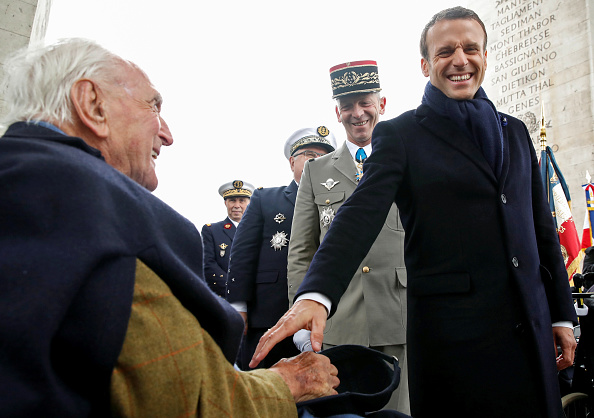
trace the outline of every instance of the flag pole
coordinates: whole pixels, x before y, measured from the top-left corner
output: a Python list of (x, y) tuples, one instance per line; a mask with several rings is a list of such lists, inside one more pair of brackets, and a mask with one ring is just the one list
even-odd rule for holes
[(541, 118), (540, 139), (540, 145), (541, 151), (546, 151), (547, 144), (546, 143), (546, 126), (544, 108), (544, 103), (541, 99)]
[(549, 166), (548, 161), (546, 150), (547, 146), (546, 135), (546, 125), (544, 107), (544, 102), (541, 97), (541, 116), (540, 139), (541, 159), (540, 163), (542, 168), (544, 168), (544, 172), (545, 178), (542, 180), (545, 181), (545, 189), (547, 198), (547, 202), (550, 202), (550, 190), (549, 183), (548, 179), (550, 178)]

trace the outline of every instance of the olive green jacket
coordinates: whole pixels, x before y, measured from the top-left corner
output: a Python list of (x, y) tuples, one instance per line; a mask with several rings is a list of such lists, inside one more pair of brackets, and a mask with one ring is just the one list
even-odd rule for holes
[[(407, 280), (403, 254), (404, 230), (401, 223), (397, 207), (393, 204), (384, 225), (372, 248), (362, 262), (341, 299), (336, 312), (327, 323), (323, 342), (334, 345), (345, 344), (358, 344), (368, 346), (376, 346), (404, 344), (406, 340), (406, 288)], [(289, 246), (288, 265), (289, 299), (292, 302), (315, 253), (331, 224), (331, 219), (357, 186), (356, 176), (357, 170), (346, 143), (334, 152), (320, 158), (306, 162), (298, 190)], [(374, 211), (373, 202), (369, 202), (368, 211)]]

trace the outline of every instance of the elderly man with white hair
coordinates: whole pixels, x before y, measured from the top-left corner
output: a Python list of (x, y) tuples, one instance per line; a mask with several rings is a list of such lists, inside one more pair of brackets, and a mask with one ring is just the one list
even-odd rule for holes
[(173, 144), (172, 135), (160, 114), (162, 99), (144, 72), (135, 65), (86, 40), (67, 40), (52, 46), (23, 51), (5, 63), (8, 130), (0, 140), (0, 373), (0, 416), (20, 417), (145, 416), (298, 416), (295, 402), (337, 393), (337, 370), (326, 357), (310, 353), (280, 362), (269, 369), (242, 373), (233, 367), (243, 331), (243, 319), (227, 302), (211, 293), (202, 277), (202, 244), (197, 228), (149, 192), (158, 187), (154, 164), (163, 147)]

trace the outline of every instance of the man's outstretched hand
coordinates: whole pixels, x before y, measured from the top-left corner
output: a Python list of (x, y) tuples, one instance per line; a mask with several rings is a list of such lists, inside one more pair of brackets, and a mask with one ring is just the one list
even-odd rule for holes
[(321, 303), (311, 300), (303, 299), (294, 304), (279, 320), (276, 325), (267, 331), (261, 338), (255, 351), (249, 366), (254, 369), (266, 356), (275, 345), (286, 338), (293, 335), (298, 331), (302, 329), (306, 329), (311, 331), (311, 337), (312, 347), (314, 351), (320, 351), (322, 346), (323, 334), (328, 314), (325, 307)]

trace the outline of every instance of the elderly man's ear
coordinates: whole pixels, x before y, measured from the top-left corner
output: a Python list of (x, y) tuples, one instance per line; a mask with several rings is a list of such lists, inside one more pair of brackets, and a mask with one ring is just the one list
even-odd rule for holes
[(87, 130), (91, 131), (94, 136), (100, 138), (106, 138), (109, 133), (109, 128), (107, 123), (104, 93), (93, 80), (85, 79), (80, 79), (75, 82), (71, 90), (71, 100), (74, 108), (73, 117), (78, 116), (78, 121), (75, 120), (74, 124), (83, 124), (77, 128), (83, 131)]

